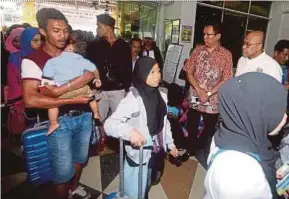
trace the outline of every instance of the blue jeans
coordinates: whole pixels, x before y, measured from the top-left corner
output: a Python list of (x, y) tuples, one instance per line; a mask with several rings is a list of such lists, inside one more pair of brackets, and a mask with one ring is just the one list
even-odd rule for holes
[(68, 182), (74, 176), (75, 172), (74, 163), (82, 164), (86, 162), (88, 157), (88, 152), (90, 143), (90, 139), (92, 131), (92, 113), (84, 113), (79, 116), (63, 116), (58, 118), (60, 126), (58, 129), (48, 136), (48, 146), (51, 154), (52, 166), (52, 171), (53, 175), (52, 179), (55, 184), (62, 184)]

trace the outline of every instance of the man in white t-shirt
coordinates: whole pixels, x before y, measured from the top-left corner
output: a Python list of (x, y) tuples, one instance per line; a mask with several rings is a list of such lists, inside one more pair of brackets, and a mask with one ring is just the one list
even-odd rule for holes
[(248, 72), (260, 72), (265, 73), (273, 77), (279, 81), (280, 83), (282, 80), (282, 70), (279, 64), (271, 57), (264, 52), (263, 49), (264, 33), (260, 31), (252, 31), (245, 37), (243, 45), (243, 56), (239, 59), (235, 76), (238, 76)]

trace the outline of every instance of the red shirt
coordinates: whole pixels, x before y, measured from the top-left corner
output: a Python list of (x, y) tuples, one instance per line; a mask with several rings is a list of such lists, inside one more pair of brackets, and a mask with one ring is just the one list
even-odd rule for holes
[[(224, 80), (232, 77), (233, 75), (232, 66), (233, 68), (232, 56), (231, 52), (221, 46), (219, 46), (211, 52), (208, 51), (205, 45), (196, 48), (192, 53), (187, 63), (184, 68), (185, 71), (190, 72), (194, 77), (198, 83), (201, 88), (206, 91), (210, 91), (219, 83)], [(218, 106), (218, 98), (216, 93), (215, 95), (211, 96), (209, 100), (209, 105), (198, 105), (197, 110), (201, 112), (212, 113), (219, 113)], [(195, 89), (191, 86), (190, 90), (192, 95), (197, 96)]]

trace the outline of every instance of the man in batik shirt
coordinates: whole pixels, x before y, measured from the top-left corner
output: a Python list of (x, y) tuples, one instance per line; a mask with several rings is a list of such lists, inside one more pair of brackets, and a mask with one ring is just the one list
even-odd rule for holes
[[(188, 115), (188, 123), (187, 125), (189, 133), (189, 139), (191, 143), (191, 153), (195, 153), (201, 164), (206, 168), (206, 161), (209, 151), (209, 146), (215, 131), (215, 127), (219, 118), (218, 101), (217, 92), (221, 85), (230, 78), (232, 77), (232, 56), (230, 52), (220, 45), (221, 33), (221, 29), (219, 24), (207, 24), (204, 28), (203, 32), (205, 45), (198, 46), (192, 53), (184, 68), (186, 72), (187, 78), (190, 84), (190, 92), (189, 99), (192, 103)], [(201, 115), (203, 117), (204, 123), (204, 128), (201, 134), (198, 134), (198, 127)]]

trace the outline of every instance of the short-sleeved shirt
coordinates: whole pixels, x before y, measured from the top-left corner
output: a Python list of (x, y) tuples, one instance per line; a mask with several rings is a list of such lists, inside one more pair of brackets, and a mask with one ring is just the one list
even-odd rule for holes
[(36, 51), (31, 54), (27, 57), (26, 57), (22, 60), (21, 69), (21, 78), (24, 79), (28, 79), (42, 81), (42, 73), (44, 66), (48, 60), (52, 58), (52, 57), (41, 48), (39, 51)]
[(66, 83), (78, 76), (82, 75), (86, 71), (90, 71), (92, 72), (96, 70), (96, 68), (94, 64), (80, 55), (72, 52), (62, 52), (59, 56), (54, 58), (47, 61), (43, 70), (43, 76), (46, 77), (53, 78), (57, 85), (61, 85)]
[[(31, 54), (27, 57), (22, 60), (21, 69), (22, 71), (21, 76), (22, 80), (36, 80), (40, 82), (41, 84), (42, 79), (43, 69), (47, 61), (53, 58), (41, 48), (39, 51), (36, 51)], [(86, 104), (70, 104), (68, 105), (60, 106), (59, 109), (60, 113), (61, 111), (74, 110), (82, 110), (87, 112), (90, 111), (90, 107)], [(38, 111), (36, 112), (40, 113), (40, 118), (47, 118), (47, 112), (46, 110), (44, 111)]]
[[(228, 50), (221, 46), (219, 46), (211, 52), (208, 51), (206, 46), (203, 45), (196, 48), (192, 53), (187, 63), (184, 68), (185, 71), (191, 73), (199, 84), (200, 88), (206, 91), (210, 91), (219, 83), (224, 80), (231, 78), (233, 74), (232, 69), (233, 64), (232, 61), (232, 54)], [(218, 99), (217, 94), (210, 96), (208, 105), (203, 105), (199, 104), (196, 109), (201, 112), (211, 113), (212, 114), (219, 113), (218, 106)], [(191, 85), (190, 90), (190, 95), (197, 96), (196, 90)]]
[(237, 76), (241, 75), (245, 73), (252, 72), (261, 72), (269, 75), (273, 77), (279, 81), (281, 84), (282, 80), (282, 70), (279, 64), (271, 57), (264, 52), (257, 57), (256, 58), (250, 59), (246, 57), (241, 57), (238, 62), (237, 69), (235, 76)]

